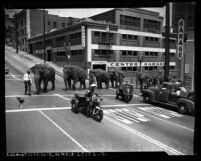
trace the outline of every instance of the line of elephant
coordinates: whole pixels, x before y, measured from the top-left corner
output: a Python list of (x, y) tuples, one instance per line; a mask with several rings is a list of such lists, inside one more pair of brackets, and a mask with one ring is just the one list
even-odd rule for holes
[[(33, 73), (36, 90), (36, 94), (38, 94), (42, 91), (43, 92), (47, 92), (48, 82), (50, 81), (52, 84), (52, 88), (50, 89), (54, 90), (55, 88), (55, 69), (46, 64), (37, 64), (32, 67), (28, 70)], [(80, 86), (79, 89), (86, 89), (86, 81), (88, 74), (84, 69), (78, 66), (72, 65), (65, 65), (63, 68), (65, 90), (70, 89), (71, 89), (75, 90), (77, 82), (80, 82)], [(112, 72), (107, 72), (101, 69), (93, 69), (89, 71), (89, 75), (93, 73), (96, 78), (97, 82), (97, 88), (102, 89), (102, 83), (105, 83), (107, 90), (109, 87), (109, 83), (111, 80), (111, 84), (113, 88), (117, 87), (117, 86), (122, 84), (125, 77), (123, 72), (118, 70), (110, 71)], [(44, 86), (43, 84), (43, 89), (41, 89), (41, 84), (43, 80)], [(72, 84), (70, 83), (73, 82)]]

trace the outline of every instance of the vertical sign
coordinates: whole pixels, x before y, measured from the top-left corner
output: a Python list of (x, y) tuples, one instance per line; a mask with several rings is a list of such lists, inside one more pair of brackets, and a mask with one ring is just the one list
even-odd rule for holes
[(178, 22), (178, 41), (177, 56), (179, 60), (180, 58), (180, 61), (183, 57), (184, 43), (184, 20), (182, 19), (181, 18)]
[(82, 47), (85, 47), (85, 26), (81, 26), (81, 30), (82, 38)]

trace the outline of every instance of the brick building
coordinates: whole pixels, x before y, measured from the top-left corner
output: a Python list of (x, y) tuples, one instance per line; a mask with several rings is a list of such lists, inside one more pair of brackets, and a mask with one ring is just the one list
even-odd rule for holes
[[(19, 49), (25, 51), (29, 51), (27, 41), (30, 38), (37, 35), (43, 34), (43, 13), (44, 11), (43, 10), (33, 9), (23, 9), (22, 11), (18, 13), (15, 17), (15, 21), (17, 21), (17, 31), (18, 37)], [(77, 18), (67, 17), (61, 17), (54, 15), (52, 15), (48, 14), (48, 11), (45, 11), (45, 32), (48, 32), (52, 30), (53, 29), (60, 29), (74, 23), (74, 21), (78, 20)]]
[[(165, 57), (164, 54), (165, 50), (164, 45), (164, 37), (162, 32), (163, 18), (159, 16), (159, 13), (138, 9), (118, 8), (107, 12), (87, 18), (83, 19), (72, 25), (46, 34), (46, 59), (49, 61), (53, 61), (61, 65), (68, 63), (81, 66), (86, 70), (98, 68), (101, 68), (108, 71), (118, 68), (125, 72), (126, 77), (135, 77), (137, 71), (141, 71), (144, 74), (159, 74), (159, 75), (163, 74)], [(36, 36), (29, 39), (30, 52), (33, 54), (43, 58), (44, 54), (43, 45), (43, 35)], [(170, 60), (170, 73), (177, 74), (176, 65), (176, 40), (173, 36), (171, 39), (170, 50), (171, 55)], [(71, 58), (67, 59), (67, 54), (70, 54)], [(71, 46), (68, 46), (69, 42)]]

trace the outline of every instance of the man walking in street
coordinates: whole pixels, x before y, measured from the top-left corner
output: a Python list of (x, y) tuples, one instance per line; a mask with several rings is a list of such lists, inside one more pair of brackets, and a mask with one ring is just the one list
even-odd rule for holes
[(25, 86), (25, 93), (24, 93), (26, 96), (27, 92), (27, 88), (28, 90), (28, 94), (31, 95), (31, 90), (32, 80), (30, 75), (30, 71), (26, 71), (28, 72), (24, 74), (23, 78)]

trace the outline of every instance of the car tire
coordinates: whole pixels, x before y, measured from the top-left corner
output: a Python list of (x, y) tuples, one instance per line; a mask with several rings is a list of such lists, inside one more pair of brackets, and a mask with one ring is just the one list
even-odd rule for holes
[(150, 96), (148, 94), (144, 94), (146, 95), (143, 95), (143, 101), (148, 103), (149, 101), (150, 103)]
[(185, 104), (181, 103), (178, 105), (178, 112), (182, 114), (186, 114), (188, 112), (188, 108)]

